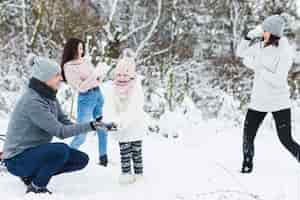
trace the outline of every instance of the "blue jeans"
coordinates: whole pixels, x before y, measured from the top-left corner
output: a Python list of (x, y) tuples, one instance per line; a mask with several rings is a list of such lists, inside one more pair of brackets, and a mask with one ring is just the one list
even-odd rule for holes
[(20, 177), (31, 177), (33, 184), (39, 187), (46, 187), (53, 176), (58, 175), (64, 173), (76, 171), (84, 168), (88, 164), (89, 158), (85, 153), (79, 151), (74, 149), (63, 143), (48, 143), (32, 148), (26, 150), (20, 154), (10, 159), (4, 160), (4, 162), (9, 172), (14, 175)]
[[(78, 123), (87, 122), (93, 120), (98, 117), (103, 115), (103, 109), (104, 99), (101, 91), (100, 88), (95, 88), (97, 89), (90, 90), (84, 93), (80, 93), (78, 97), (77, 118)], [(97, 132), (98, 140), (98, 144), (99, 158), (102, 156), (107, 155), (107, 134), (104, 130), (100, 130)], [(82, 133), (81, 135), (75, 136), (70, 145), (72, 148), (77, 149), (85, 142), (86, 138), (86, 133)]]

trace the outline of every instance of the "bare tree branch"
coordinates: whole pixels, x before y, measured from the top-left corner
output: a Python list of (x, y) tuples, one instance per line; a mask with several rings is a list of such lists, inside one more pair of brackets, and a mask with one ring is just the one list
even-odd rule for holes
[(109, 20), (106, 26), (104, 26), (104, 29), (107, 34), (108, 39), (111, 41), (113, 41), (114, 37), (111, 31), (111, 26), (114, 14), (115, 14), (117, 5), (118, 4), (118, 0), (114, 0), (114, 3), (112, 5), (111, 14), (110, 12)]
[(40, 6), (38, 10), (38, 14), (36, 22), (34, 27), (34, 31), (32, 37), (30, 41), (30, 43), (31, 49), (33, 47), (37, 37), (37, 35), (39, 31), (41, 23), (41, 19), (43, 15), (44, 3), (45, 2), (41, 1)]
[(26, 0), (23, 0), (22, 3), (22, 17), (23, 15), (22, 22), (23, 29), (24, 45), (24, 54), (26, 54), (27, 50), (27, 45), (28, 39), (27, 30), (26, 15), (27, 15), (26, 12)]
[(152, 57), (166, 53), (172, 48), (170, 47), (167, 48), (162, 50), (154, 53), (149, 56), (138, 61), (137, 62), (138, 64), (142, 64), (141, 63), (146, 61), (152, 58)]
[(138, 57), (141, 51), (145, 46), (148, 41), (149, 41), (153, 34), (157, 26), (161, 15), (162, 5), (162, 0), (157, 0), (158, 8), (158, 13), (156, 18), (153, 22), (152, 26), (148, 34), (144, 40), (142, 41), (136, 51), (136, 53), (137, 57)]
[(22, 8), (22, 6), (18, 6), (12, 3), (14, 1), (12, 0), (8, 1), (7, 1), (0, 3), (0, 7), (5, 6), (19, 7)]
[(151, 25), (152, 23), (152, 21), (149, 21), (149, 22), (133, 30), (127, 34), (121, 37), (120, 40), (121, 42), (127, 40), (130, 36), (134, 34), (140, 30), (145, 28)]

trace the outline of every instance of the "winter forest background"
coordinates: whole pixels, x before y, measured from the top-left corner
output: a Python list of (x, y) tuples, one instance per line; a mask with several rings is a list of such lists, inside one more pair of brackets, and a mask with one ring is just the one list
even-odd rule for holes
[[(153, 117), (157, 119), (165, 114), (174, 112), (187, 113), (194, 106), (204, 119), (224, 118), (236, 123), (241, 123), (250, 94), (253, 73), (241, 64), (240, 60), (235, 55), (235, 50), (238, 42), (245, 33), (271, 14), (282, 14), (288, 23), (286, 32), (295, 49), (300, 52), (300, 18), (296, 0), (97, 0), (0, 0), (0, 96), (0, 111), (3, 116), (11, 112), (20, 91), (27, 82), (32, 70), (25, 65), (25, 57), (31, 52), (53, 58), (60, 62), (63, 46), (67, 38), (75, 36), (84, 39), (87, 44), (89, 55), (94, 64), (101, 62), (106, 63), (109, 68), (113, 68), (122, 49), (129, 47), (137, 52), (139, 73), (145, 77), (143, 83), (146, 101), (145, 110)], [(60, 95), (60, 100), (64, 103), (64, 107), (68, 113), (74, 113), (75, 109), (71, 109), (74, 96), (71, 88), (65, 86)], [(299, 82), (290, 78), (292, 97), (297, 103), (299, 93)], [(299, 55), (294, 64), (300, 65)], [(109, 79), (109, 71), (106, 78)]]
[[(235, 55), (235, 50), (240, 39), (266, 17), (273, 14), (281, 14), (287, 22), (286, 33), (296, 52), (294, 67), (300, 66), (300, 0), (0, 0), (0, 135), (5, 133), (10, 114), (18, 98), (27, 84), (32, 70), (24, 63), (29, 53), (50, 57), (60, 63), (64, 44), (69, 37), (79, 37), (86, 42), (88, 56), (94, 64), (101, 62), (106, 64), (107, 70), (105, 80), (109, 80), (117, 59), (124, 48), (131, 48), (137, 52), (138, 71), (143, 77), (143, 85), (146, 103), (145, 110), (150, 116), (148, 137), (144, 141), (145, 181), (125, 188), (117, 184), (117, 177), (120, 172), (118, 144), (110, 138), (108, 149), (111, 166), (106, 169), (99, 168), (96, 153), (97, 140), (91, 134), (82, 150), (88, 153), (91, 160), (86, 170), (72, 175), (55, 177), (49, 188), (55, 193), (50, 199), (92, 199), (218, 200), (299, 200), (300, 194), (299, 164), (295, 160), (279, 143), (271, 117), (264, 124), (256, 142), (255, 172), (248, 176), (241, 174), (243, 119), (249, 101), (252, 84), (253, 72), (245, 67)], [(24, 186), (12, 176), (0, 172), (0, 195), (5, 199), (49, 199), (24, 195)], [(291, 75), (289, 78), (292, 100), (293, 135), (296, 141), (300, 142), (300, 82)], [(59, 99), (68, 114), (76, 118), (76, 93), (65, 83), (59, 93)], [(0, 141), (0, 151), (4, 142)], [(103, 84), (104, 91), (108, 81)]]

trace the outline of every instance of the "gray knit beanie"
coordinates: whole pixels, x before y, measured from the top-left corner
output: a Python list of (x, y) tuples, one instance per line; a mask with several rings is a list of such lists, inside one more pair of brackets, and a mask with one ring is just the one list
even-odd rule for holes
[(37, 79), (43, 82), (45, 82), (49, 80), (58, 74), (62, 73), (61, 72), (61, 69), (59, 65), (54, 61), (47, 58), (42, 57), (32, 54), (30, 54), (27, 59), (27, 65), (33, 68), (32, 75), (32, 77)]
[(282, 16), (278, 15), (273, 15), (271, 16), (266, 18), (263, 22), (262, 27), (265, 32), (269, 32), (274, 35), (280, 37), (282, 37), (284, 33), (285, 23), (285, 21)]

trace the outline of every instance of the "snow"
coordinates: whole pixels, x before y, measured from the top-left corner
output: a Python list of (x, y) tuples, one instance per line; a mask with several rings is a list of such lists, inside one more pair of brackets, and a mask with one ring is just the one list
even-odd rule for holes
[[(109, 168), (104, 168), (98, 165), (97, 138), (94, 133), (89, 133), (87, 140), (81, 150), (88, 153), (90, 157), (89, 165), (84, 170), (70, 174), (61, 175), (53, 178), (49, 184), (49, 188), (54, 194), (50, 196), (44, 195), (25, 194), (25, 187), (17, 178), (7, 173), (0, 172), (0, 198), (12, 200), (18, 199), (59, 200), (78, 199), (93, 200), (100, 199), (113, 200), (118, 199), (143, 200), (297, 200), (300, 196), (300, 192), (298, 188), (300, 184), (299, 174), (300, 170), (297, 161), (283, 148), (278, 139), (269, 116), (259, 131), (256, 142), (256, 155), (254, 163), (254, 170), (252, 174), (244, 175), (239, 172), (242, 159), (242, 128), (241, 124), (237, 127), (222, 118), (206, 121), (201, 118), (201, 112), (196, 110), (190, 99), (186, 98), (184, 102), (184, 112), (179, 109), (172, 113), (167, 113), (161, 120), (157, 122), (162, 129), (161, 134), (149, 133), (144, 142), (144, 167), (145, 175), (144, 179), (131, 185), (122, 186), (117, 182), (120, 174), (119, 151), (117, 142), (110, 136), (108, 148), (110, 163)], [(4, 133), (7, 126), (7, 119), (0, 119), (0, 132)], [(294, 109), (293, 114), (298, 120), (300, 116), (300, 109)], [(176, 132), (176, 137), (163, 137), (164, 132), (171, 135)], [(299, 133), (298, 128), (295, 122), (293, 129), (294, 133)], [(296, 141), (300, 141), (300, 135), (294, 134)], [(63, 141), (70, 144), (70, 139)], [(104, 94), (107, 92), (104, 85)], [(0, 143), (0, 148), (4, 145)]]
[[(110, 138), (109, 145), (109, 155), (112, 164), (108, 168), (104, 168), (97, 165), (97, 137), (93, 134), (89, 134), (87, 142), (83, 146), (82, 150), (90, 154), (90, 162), (87, 168), (79, 172), (54, 177), (49, 185), (49, 189), (54, 193), (51, 197), (47, 195), (24, 195), (25, 188), (19, 180), (11, 175), (2, 173), (0, 177), (0, 194), (2, 199), (53, 199), (57, 200), (64, 199), (131, 199), (180, 200), (185, 199), (190, 200), (219, 200), (223, 199), (238, 200), (252, 200), (256, 199), (267, 200), (297, 200), (300, 196), (299, 187), (299, 165), (296, 161), (280, 144), (273, 130), (262, 128), (256, 141), (256, 155), (254, 172), (249, 175), (241, 175), (239, 171), (241, 164), (241, 149), (242, 139), (241, 128), (235, 128), (226, 126), (220, 121), (201, 122), (198, 126), (191, 126), (195, 130), (189, 130), (188, 126), (185, 131), (178, 139), (168, 139), (156, 134), (149, 135), (144, 142), (144, 155), (145, 179), (132, 185), (122, 186), (118, 185), (118, 178), (120, 171), (118, 144)], [(7, 121), (1, 121), (1, 129), (5, 130)]]

